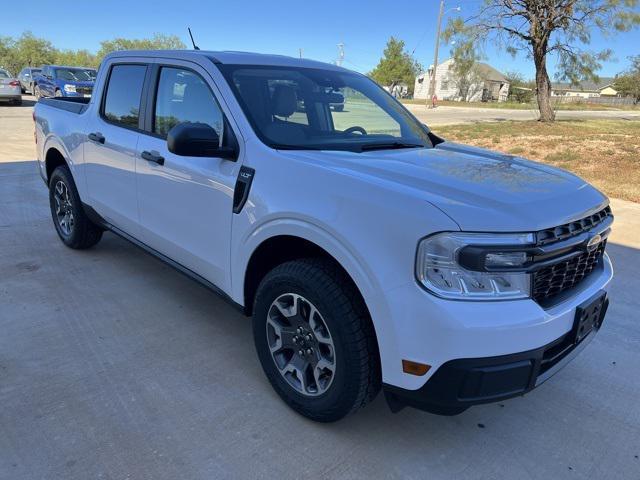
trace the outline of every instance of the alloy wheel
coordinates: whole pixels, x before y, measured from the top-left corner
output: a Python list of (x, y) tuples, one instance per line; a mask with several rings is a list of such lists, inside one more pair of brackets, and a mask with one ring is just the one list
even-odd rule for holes
[(267, 340), (272, 358), (280, 374), (293, 389), (306, 396), (317, 396), (323, 394), (331, 385), (335, 375), (336, 363), (334, 343), (326, 323), (317, 308), (308, 300), (302, 296), (294, 293), (285, 293), (277, 298), (271, 305), (268, 312), (266, 326)]
[(54, 192), (55, 210), (57, 222), (60, 229), (65, 236), (70, 236), (73, 230), (74, 224), (75, 224), (71, 200), (68, 189), (65, 183), (60, 180), (56, 182)]

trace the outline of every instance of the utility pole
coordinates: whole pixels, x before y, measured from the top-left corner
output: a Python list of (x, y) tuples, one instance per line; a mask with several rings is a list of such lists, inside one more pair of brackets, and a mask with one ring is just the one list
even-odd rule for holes
[(441, 25), (442, 19), (444, 12), (444, 0), (440, 0), (440, 5), (438, 18), (437, 25), (437, 30), (435, 42), (435, 46), (433, 68), (429, 89), (429, 95), (426, 102), (428, 107), (431, 104), (435, 92), (436, 78), (436, 74), (438, 62), (438, 54), (440, 38), (441, 30)]
[(339, 50), (339, 57), (337, 61), (337, 65), (340, 66), (342, 66), (344, 59), (345, 55), (344, 50), (344, 45), (342, 42), (337, 45), (337, 46)]
[(299, 48), (299, 58), (302, 59), (303, 57), (303, 49), (301, 48)]

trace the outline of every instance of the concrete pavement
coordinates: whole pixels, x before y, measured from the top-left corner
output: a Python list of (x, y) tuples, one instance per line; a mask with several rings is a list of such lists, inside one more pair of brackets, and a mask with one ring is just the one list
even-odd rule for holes
[(265, 380), (253, 348), (249, 321), (212, 293), (124, 241), (108, 233), (94, 250), (79, 252), (65, 248), (57, 238), (49, 216), (46, 191), (31, 162), (0, 163), (0, 463), (0, 479), (85, 479), (364, 478), (422, 478), (640, 479), (640, 377), (636, 369), (640, 363), (640, 299), (636, 293), (640, 285), (640, 204), (613, 202), (618, 216), (609, 250), (616, 268), (611, 307), (605, 326), (591, 345), (569, 366), (536, 391), (524, 397), (492, 405), (476, 407), (457, 417), (440, 417), (409, 409), (391, 415), (380, 395), (369, 407), (337, 424), (319, 425), (301, 418), (282, 403)]
[[(610, 312), (599, 336), (573, 363), (532, 394), (495, 405), (475, 407), (457, 417), (439, 417), (408, 409), (394, 415), (389, 412), (381, 396), (363, 411), (334, 425), (318, 425), (299, 417), (283, 404), (265, 380), (254, 352), (249, 321), (212, 293), (124, 241), (108, 233), (95, 249), (83, 252), (68, 250), (57, 238), (49, 216), (46, 190), (35, 169), (34, 159), (31, 107), (0, 107), (0, 480), (42, 479), (99, 479), (377, 478), (640, 479), (640, 376), (636, 370), (640, 362), (640, 276), (640, 204), (613, 200), (616, 222), (609, 248), (616, 269)], [(470, 117), (484, 118), (476, 109), (444, 108), (426, 112), (429, 125), (438, 119), (458, 123)], [(491, 109), (494, 121), (505, 111)]]

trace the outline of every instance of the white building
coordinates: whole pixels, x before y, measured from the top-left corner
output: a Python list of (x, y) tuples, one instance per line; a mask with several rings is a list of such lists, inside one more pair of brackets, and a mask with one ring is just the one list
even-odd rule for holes
[[(435, 93), (438, 99), (443, 100), (468, 101), (497, 101), (501, 102), (506, 100), (509, 92), (509, 83), (504, 75), (489, 65), (481, 62), (476, 63), (473, 73), (469, 79), (469, 86), (466, 93), (466, 99), (461, 94), (461, 82), (456, 78), (451, 69), (454, 63), (454, 59), (448, 59), (437, 66), (435, 80)], [(433, 72), (433, 65), (427, 71), (422, 73), (415, 79), (414, 98), (425, 99), (429, 97), (429, 87)]]

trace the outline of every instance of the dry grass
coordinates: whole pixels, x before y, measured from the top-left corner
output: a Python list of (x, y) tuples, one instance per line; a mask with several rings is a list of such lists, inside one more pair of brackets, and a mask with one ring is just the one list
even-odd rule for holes
[[(460, 102), (444, 100), (438, 100), (438, 106), (478, 108), (505, 109), (528, 110), (537, 111), (537, 104), (531, 103), (503, 102)], [(552, 101), (553, 108), (556, 110), (577, 110), (581, 111), (586, 110), (593, 111), (640, 110), (640, 105), (613, 105), (584, 102), (572, 102), (560, 103)], [(401, 102), (407, 104), (414, 104), (425, 105), (425, 99), (400, 99)]]
[(537, 122), (517, 122), (483, 123), (437, 127), (433, 129), (435, 133), (449, 140), (488, 148), (524, 157), (569, 170), (595, 185), (609, 196), (633, 201), (640, 202), (640, 122), (620, 120), (591, 120), (575, 121), (559, 121), (549, 124)]

